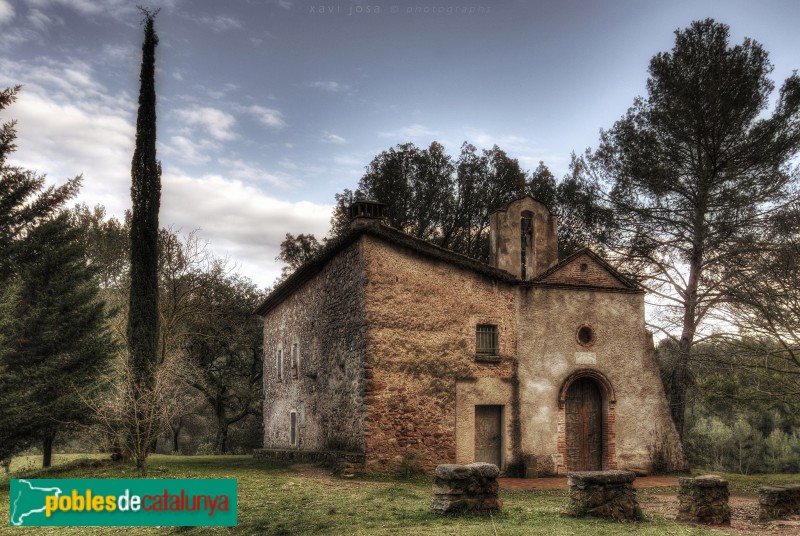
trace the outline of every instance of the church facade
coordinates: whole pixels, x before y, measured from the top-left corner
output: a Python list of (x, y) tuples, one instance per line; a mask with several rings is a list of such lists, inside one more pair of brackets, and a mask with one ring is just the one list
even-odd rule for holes
[(503, 469), (522, 468), (540, 475), (563, 474), (572, 470), (651, 469), (659, 452), (677, 467), (682, 461), (680, 442), (671, 420), (654, 355), (652, 339), (644, 324), (644, 292), (588, 249), (557, 261), (557, 221), (544, 205), (527, 196), (492, 214), (490, 236), (491, 261), (487, 264), (422, 241), (382, 224), (377, 205), (366, 203), (354, 204), (352, 230), (274, 289), (257, 311), (264, 317), (264, 448), (270, 452), (299, 453), (349, 452), (359, 454), (366, 471), (389, 473), (414, 469), (430, 472), (440, 463), (492, 462)]

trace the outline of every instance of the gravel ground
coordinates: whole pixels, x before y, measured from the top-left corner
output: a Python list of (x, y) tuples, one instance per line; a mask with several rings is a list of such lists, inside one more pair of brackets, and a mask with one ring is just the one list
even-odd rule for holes
[[(732, 495), (729, 500), (732, 516), (730, 528), (721, 528), (722, 532), (759, 535), (767, 534), (786, 535), (800, 535), (800, 516), (794, 516), (788, 520), (780, 520), (764, 523), (758, 521), (759, 510), (757, 497), (740, 495)], [(678, 499), (676, 493), (652, 493), (639, 491), (638, 500), (643, 511), (646, 516), (662, 516), (668, 519), (674, 519), (678, 510)]]

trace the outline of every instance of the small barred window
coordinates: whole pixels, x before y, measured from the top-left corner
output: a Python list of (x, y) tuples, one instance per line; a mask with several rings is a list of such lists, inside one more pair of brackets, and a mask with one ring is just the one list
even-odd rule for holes
[(477, 325), (476, 330), (476, 354), (493, 355), (498, 355), (499, 352), (497, 325)]

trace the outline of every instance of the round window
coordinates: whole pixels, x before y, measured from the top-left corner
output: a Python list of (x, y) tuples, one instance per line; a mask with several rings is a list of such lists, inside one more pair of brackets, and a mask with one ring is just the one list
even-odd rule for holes
[(581, 345), (588, 346), (594, 343), (595, 335), (593, 330), (591, 327), (584, 325), (579, 328), (577, 334), (577, 340)]

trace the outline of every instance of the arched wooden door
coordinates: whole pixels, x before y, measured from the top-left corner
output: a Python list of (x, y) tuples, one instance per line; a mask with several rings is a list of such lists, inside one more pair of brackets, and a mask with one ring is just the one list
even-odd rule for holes
[(596, 382), (589, 378), (579, 378), (570, 385), (566, 394), (566, 436), (567, 468), (571, 471), (581, 471), (602, 470), (603, 444), (602, 422), (603, 416), (602, 395)]

